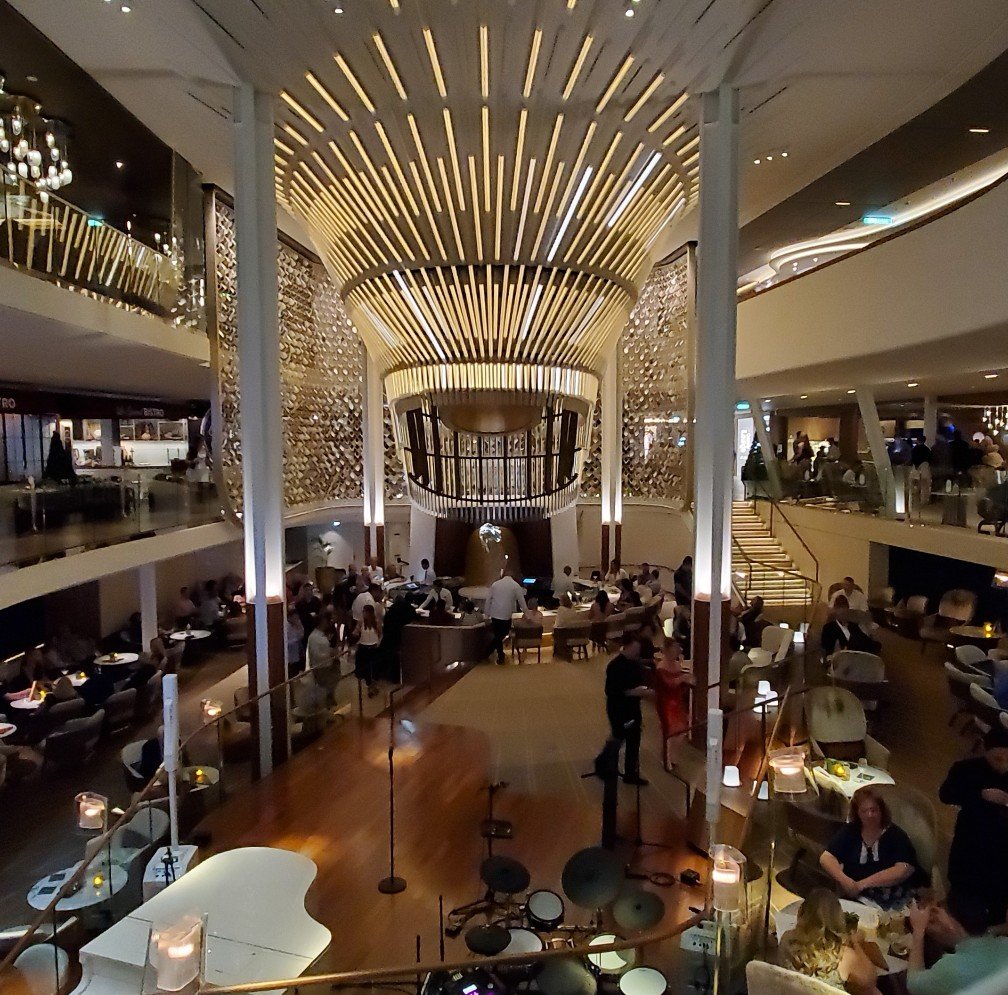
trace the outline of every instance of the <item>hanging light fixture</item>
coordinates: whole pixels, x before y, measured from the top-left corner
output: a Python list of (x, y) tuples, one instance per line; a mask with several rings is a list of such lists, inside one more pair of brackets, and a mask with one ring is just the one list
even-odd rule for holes
[(0, 73), (0, 162), (5, 158), (3, 177), (10, 183), (23, 181), (34, 186), (40, 195), (45, 194), (44, 201), (48, 199), (48, 192), (57, 190), (73, 181), (73, 173), (67, 151), (68, 128), (62, 121), (45, 117), (41, 105), (28, 96), (11, 93), (5, 90), (5, 78)]

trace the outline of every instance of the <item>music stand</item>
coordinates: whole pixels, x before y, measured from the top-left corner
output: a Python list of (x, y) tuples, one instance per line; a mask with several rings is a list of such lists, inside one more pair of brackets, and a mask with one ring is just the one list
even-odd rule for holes
[(394, 695), (400, 688), (394, 688), (389, 694), (389, 738), (388, 755), (389, 793), (389, 875), (381, 880), (378, 885), (379, 892), (383, 894), (398, 894), (405, 890), (407, 885), (406, 880), (395, 873), (395, 814), (394, 791), (394, 757), (395, 741), (394, 732), (395, 728)]

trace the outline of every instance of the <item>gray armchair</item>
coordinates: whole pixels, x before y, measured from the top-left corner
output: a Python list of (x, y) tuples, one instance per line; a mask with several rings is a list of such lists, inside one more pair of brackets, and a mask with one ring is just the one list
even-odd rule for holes
[(90, 759), (101, 735), (105, 714), (104, 710), (100, 710), (88, 717), (72, 719), (48, 735), (41, 744), (44, 770), (51, 765), (69, 765), (83, 763)]
[(833, 687), (816, 687), (805, 695), (804, 710), (813, 756), (823, 759), (830, 758), (856, 761), (864, 757), (869, 764), (883, 770), (887, 768), (890, 751), (867, 733), (867, 721), (863, 705), (853, 693), (845, 689)]

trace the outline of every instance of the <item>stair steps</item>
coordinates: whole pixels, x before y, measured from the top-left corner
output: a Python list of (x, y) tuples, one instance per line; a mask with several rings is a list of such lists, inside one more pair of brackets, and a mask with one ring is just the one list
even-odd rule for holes
[(794, 563), (749, 502), (738, 501), (732, 504), (731, 524), (733, 536), (743, 551), (732, 545), (732, 567), (735, 586), (750, 600), (761, 595), (768, 606), (799, 606), (805, 604), (809, 596), (806, 583), (800, 576), (793, 576), (787, 572), (798, 573)]

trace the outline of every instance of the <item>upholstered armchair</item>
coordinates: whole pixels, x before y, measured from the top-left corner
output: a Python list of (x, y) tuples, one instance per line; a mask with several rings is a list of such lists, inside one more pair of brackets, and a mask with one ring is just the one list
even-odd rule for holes
[(890, 751), (867, 734), (867, 721), (863, 705), (851, 691), (836, 687), (816, 687), (807, 692), (804, 703), (804, 712), (813, 756), (821, 759), (830, 758), (854, 761), (864, 758), (870, 765), (886, 770)]

